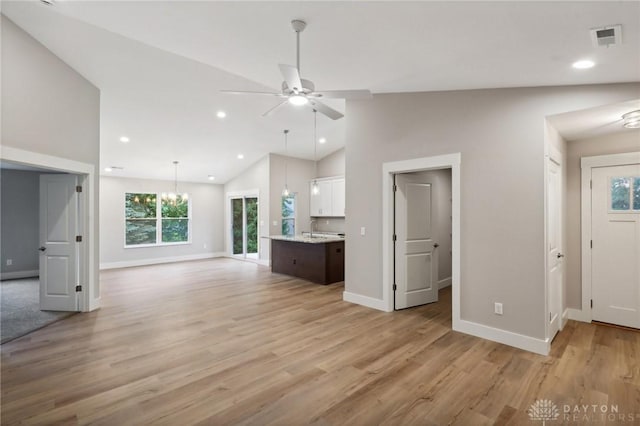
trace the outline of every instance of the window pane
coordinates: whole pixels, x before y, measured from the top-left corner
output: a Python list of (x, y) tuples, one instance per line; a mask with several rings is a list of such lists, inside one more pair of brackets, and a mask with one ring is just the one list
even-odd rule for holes
[(640, 210), (640, 177), (634, 177), (633, 192), (633, 209), (636, 210)]
[(125, 193), (125, 218), (156, 218), (156, 194), (142, 193)]
[(188, 219), (162, 219), (162, 242), (166, 243), (171, 242), (186, 242), (189, 240), (188, 229)]
[(251, 198), (246, 198), (245, 201), (246, 210), (247, 254), (258, 253), (258, 202), (257, 198), (253, 197)]
[(243, 199), (232, 199), (232, 224), (233, 254), (243, 254)]
[(126, 245), (155, 244), (156, 242), (156, 220), (141, 220), (126, 220)]
[(282, 217), (285, 218), (294, 218), (295, 216), (295, 195), (291, 195), (284, 197), (282, 197)]
[(283, 219), (282, 222), (282, 235), (289, 236), (294, 236), (295, 234), (295, 219)]
[(630, 179), (626, 177), (615, 177), (611, 179), (611, 210), (629, 210), (630, 206)]
[(169, 194), (162, 194), (162, 198), (161, 209), (162, 218), (188, 218), (188, 194), (175, 194), (171, 193)]

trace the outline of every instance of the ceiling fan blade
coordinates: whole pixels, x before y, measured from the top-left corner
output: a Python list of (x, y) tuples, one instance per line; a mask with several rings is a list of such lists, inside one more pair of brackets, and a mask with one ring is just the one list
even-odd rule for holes
[(334, 90), (332, 91), (324, 91), (314, 92), (311, 96), (322, 98), (339, 98), (356, 100), (365, 99), (371, 99), (373, 94), (368, 90)]
[(285, 81), (289, 89), (297, 93), (302, 91), (302, 84), (298, 70), (295, 66), (287, 65), (283, 64), (279, 64), (279, 67)]
[(263, 117), (270, 115), (270, 114), (281, 106), (288, 102), (288, 101), (286, 98), (285, 100), (279, 103), (262, 114)]
[(325, 115), (333, 120), (337, 120), (345, 116), (336, 110), (317, 100), (313, 99), (309, 99), (308, 105), (312, 108)]
[(253, 95), (265, 95), (276, 96), (283, 97), (282, 93), (270, 92), (265, 92), (245, 91), (225, 90), (220, 90), (221, 93), (234, 94), (239, 94), (244, 95), (248, 94)]

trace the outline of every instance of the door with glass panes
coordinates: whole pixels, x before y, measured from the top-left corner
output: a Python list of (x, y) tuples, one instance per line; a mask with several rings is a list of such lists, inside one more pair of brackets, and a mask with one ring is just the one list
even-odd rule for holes
[(243, 258), (258, 259), (259, 255), (258, 222), (258, 196), (240, 196), (230, 198), (231, 220), (231, 245), (232, 255)]

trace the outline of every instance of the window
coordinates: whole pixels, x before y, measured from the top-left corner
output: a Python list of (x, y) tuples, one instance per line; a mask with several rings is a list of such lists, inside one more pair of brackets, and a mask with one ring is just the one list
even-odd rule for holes
[(188, 243), (190, 239), (190, 201), (187, 194), (163, 194), (159, 197), (157, 193), (125, 193), (125, 246), (129, 247), (183, 243)]
[(640, 179), (639, 175), (634, 177), (612, 177), (610, 181), (610, 203), (611, 210), (616, 212), (627, 211), (640, 210)]
[(291, 236), (295, 236), (295, 194), (290, 194), (290, 195), (282, 197), (282, 235)]

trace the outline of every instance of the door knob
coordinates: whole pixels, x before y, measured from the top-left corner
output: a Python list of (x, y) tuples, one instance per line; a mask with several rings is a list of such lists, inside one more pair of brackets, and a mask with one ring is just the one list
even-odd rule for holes
[(42, 246), (38, 248), (39, 251), (44, 252), (46, 249), (46, 247)]
[(561, 253), (557, 253), (557, 258), (559, 259), (565, 257), (565, 255)]

